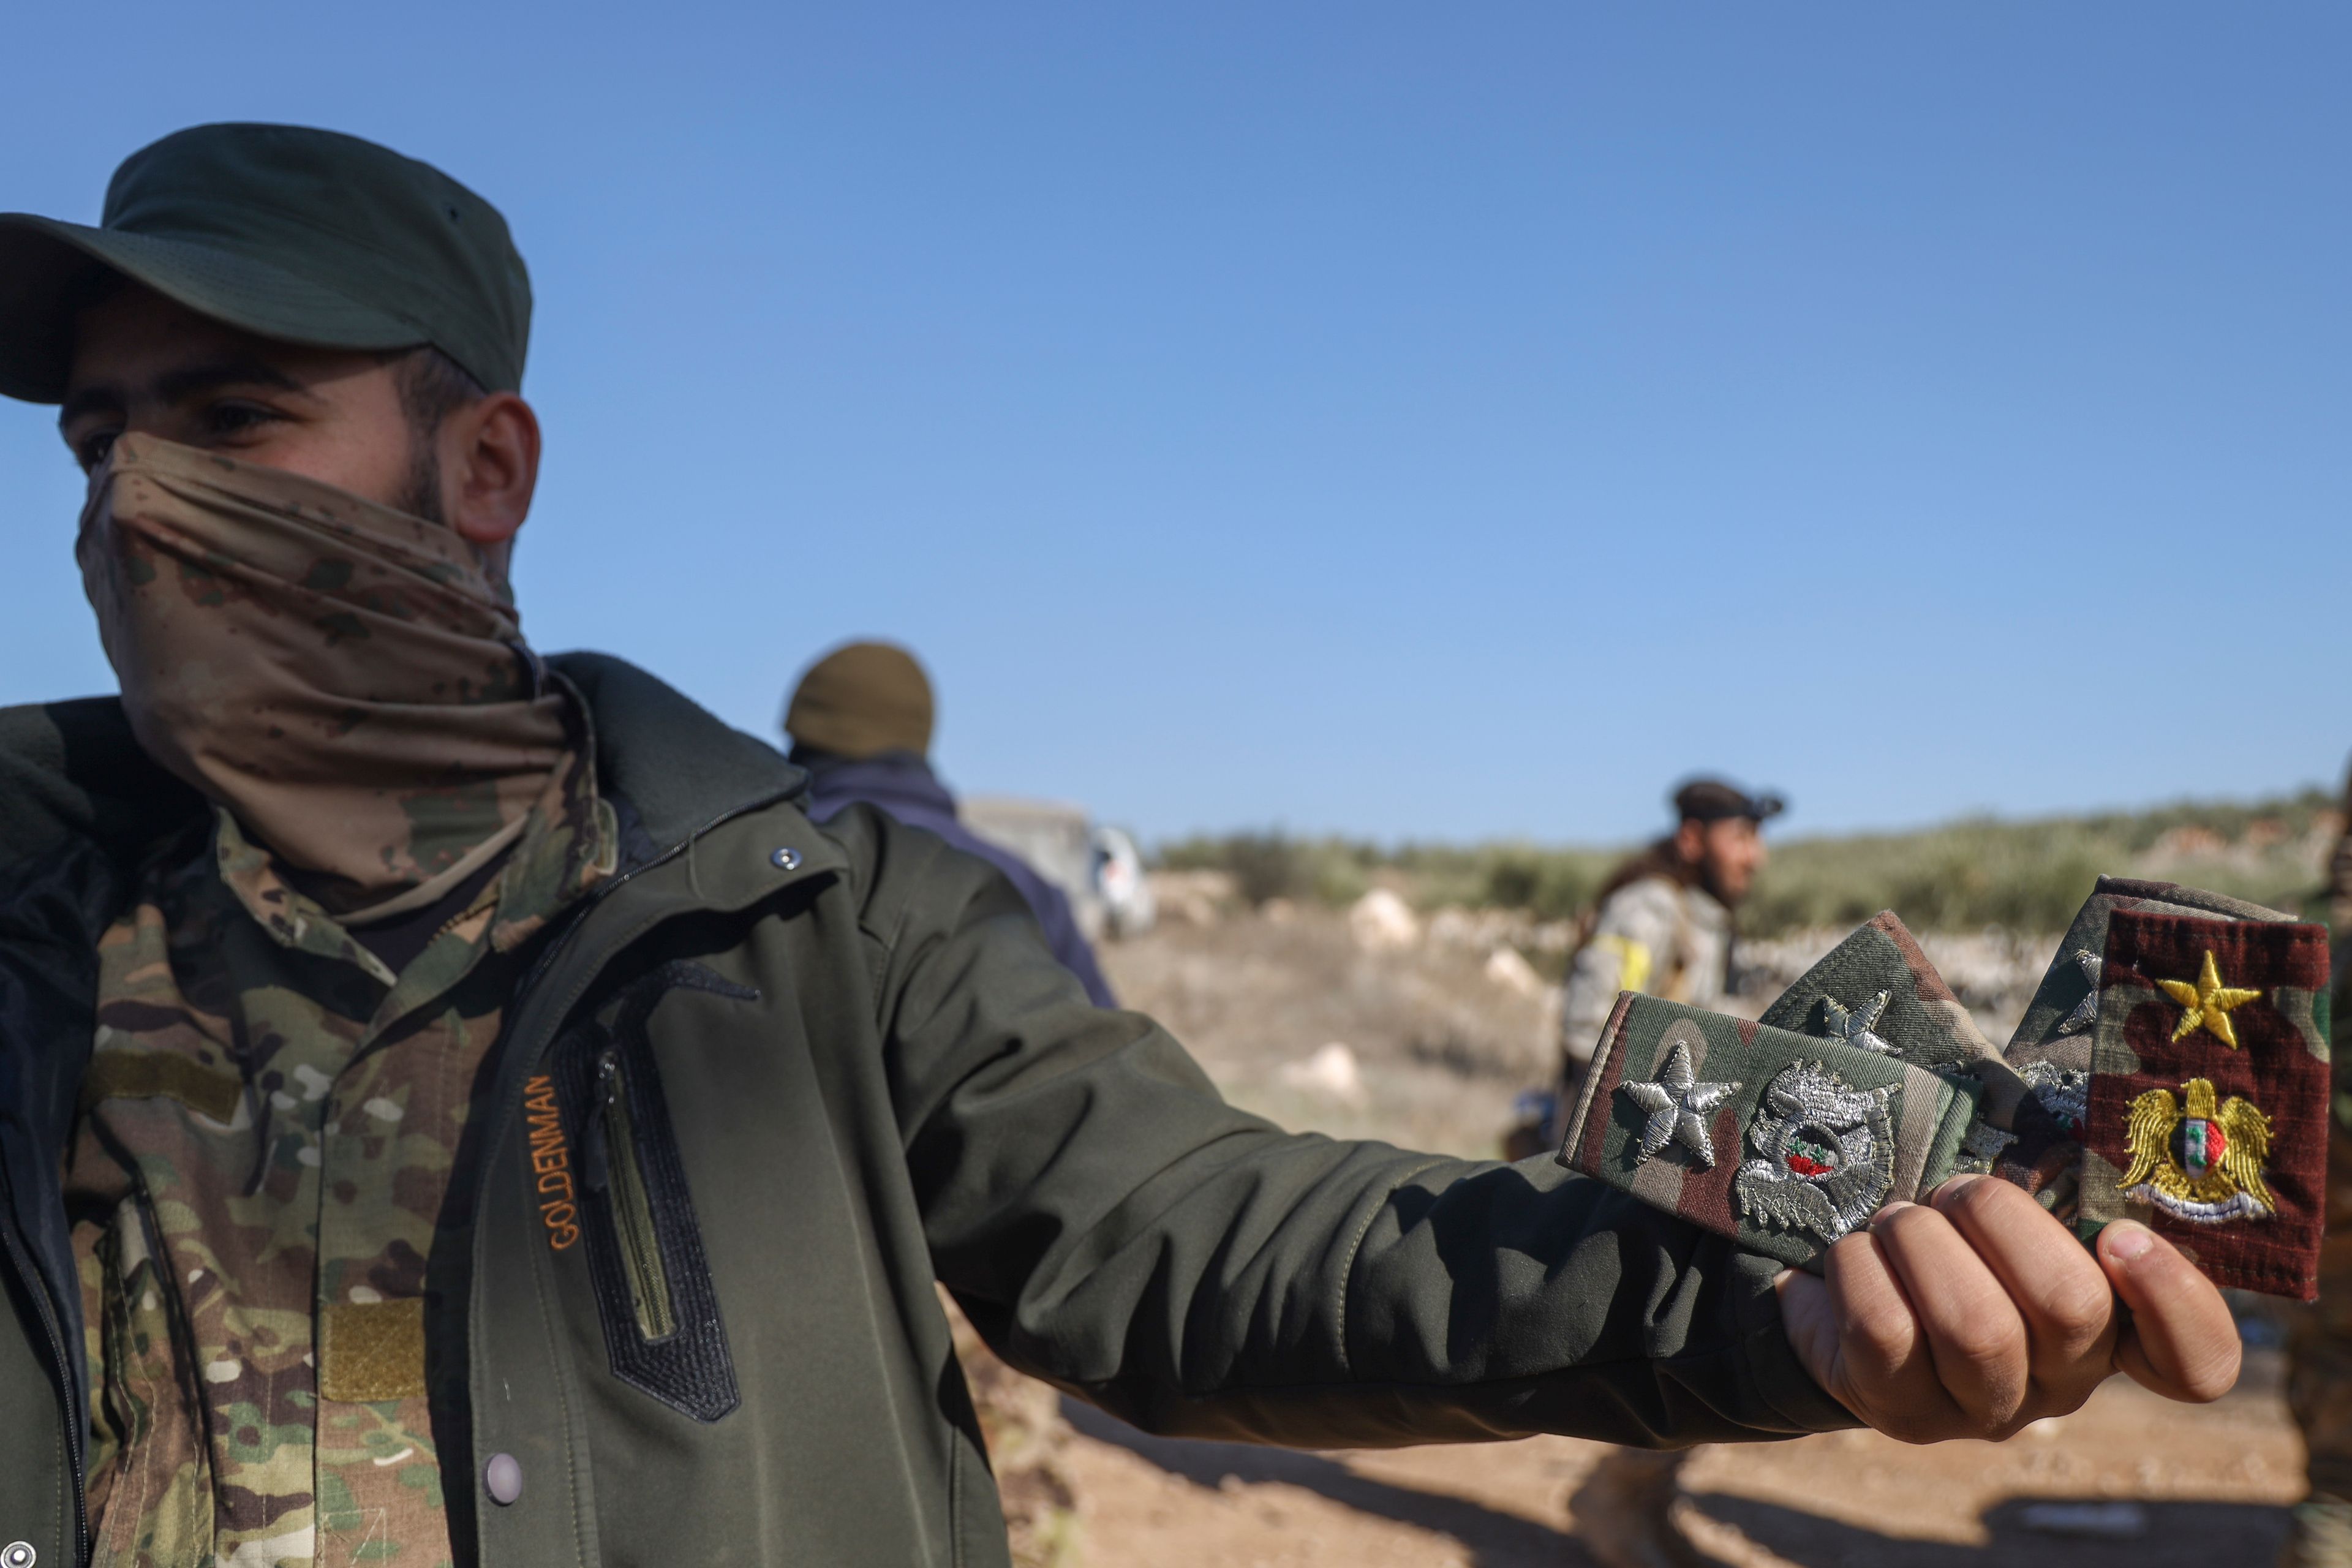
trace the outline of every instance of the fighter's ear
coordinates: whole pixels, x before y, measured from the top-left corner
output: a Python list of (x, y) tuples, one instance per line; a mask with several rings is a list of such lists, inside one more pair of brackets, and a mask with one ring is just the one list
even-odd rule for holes
[(451, 523), (463, 537), (493, 551), (509, 543), (525, 521), (535, 492), (541, 443), (540, 426), (530, 406), (517, 393), (497, 392), (451, 414), (440, 431), (444, 499)]

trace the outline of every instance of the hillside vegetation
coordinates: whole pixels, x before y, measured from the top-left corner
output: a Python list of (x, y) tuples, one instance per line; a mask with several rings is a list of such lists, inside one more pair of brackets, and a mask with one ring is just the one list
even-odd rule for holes
[[(2102, 872), (2178, 880), (2294, 911), (2311, 900), (2341, 824), (2331, 797), (2315, 791), (2252, 803), (2183, 804), (2146, 811), (2019, 821), (1969, 819), (1916, 832), (1774, 839), (1772, 859), (1740, 919), (1743, 931), (1759, 938), (1799, 930), (1849, 926), (1891, 907), (1917, 930), (1965, 931), (1993, 925), (2023, 932), (2062, 929)], [(1520, 843), (1383, 845), (1266, 831), (1186, 839), (1163, 846), (1158, 859), (1169, 870), (1223, 870), (1245, 900), (1344, 904), (1376, 885), (1391, 887), (1423, 910), (1451, 905), (1522, 910), (1545, 921), (1573, 918), (1626, 850)]]

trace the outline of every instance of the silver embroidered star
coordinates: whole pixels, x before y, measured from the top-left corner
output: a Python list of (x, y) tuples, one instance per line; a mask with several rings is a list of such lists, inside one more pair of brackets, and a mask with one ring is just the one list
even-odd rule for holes
[(2074, 961), (2085, 977), (2089, 989), (2069, 1015), (2057, 1026), (2056, 1033), (2061, 1036), (2074, 1035), (2090, 1026), (2095, 1022), (2099, 1008), (2099, 996), (2103, 962), (2101, 957), (2085, 950), (2074, 954)]
[(1686, 1043), (1677, 1041), (1661, 1068), (1657, 1081), (1624, 1083), (1621, 1086), (1649, 1116), (1641, 1139), (1637, 1165), (1661, 1152), (1669, 1142), (1681, 1144), (1706, 1168), (1713, 1168), (1715, 1157), (1706, 1118), (1731, 1094), (1742, 1086), (1738, 1082), (1696, 1082)]
[(1891, 991), (1882, 991), (1862, 1006), (1850, 1011), (1825, 994), (1822, 1001), (1829, 1035), (1848, 1044), (1879, 1054), (1892, 1054), (1893, 1047), (1874, 1030), (1890, 1000)]

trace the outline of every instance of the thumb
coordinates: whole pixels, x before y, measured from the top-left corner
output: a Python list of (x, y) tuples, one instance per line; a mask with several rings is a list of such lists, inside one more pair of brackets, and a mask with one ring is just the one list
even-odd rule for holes
[(2114, 1363), (2141, 1384), (2175, 1400), (2200, 1403), (2219, 1398), (2235, 1384), (2240, 1368), (2241, 1345), (2235, 1324), (2220, 1292), (2176, 1247), (2137, 1221), (2118, 1220), (2105, 1226), (2097, 1239), (2098, 1259), (2132, 1317), (2118, 1337)]
[(1786, 1270), (1776, 1278), (1775, 1283), (1784, 1334), (1803, 1368), (1818, 1385), (1830, 1390), (1835, 1376), (1839, 1330), (1832, 1291), (1822, 1279), (1802, 1271)]

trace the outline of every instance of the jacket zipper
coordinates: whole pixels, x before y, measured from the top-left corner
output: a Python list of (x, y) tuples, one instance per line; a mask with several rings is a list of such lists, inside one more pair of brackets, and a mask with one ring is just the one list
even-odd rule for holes
[(675, 1306), (635, 1132), (627, 1089), (616, 1047), (607, 1046), (596, 1060), (592, 1089), (591, 1120), (583, 1140), (583, 1173), (588, 1189), (604, 1194), (616, 1236), (632, 1306), (640, 1335), (650, 1343), (668, 1339), (678, 1330)]
[[(593, 910), (634, 879), (678, 857), (694, 842), (733, 819), (770, 807), (800, 793), (803, 786), (797, 785), (722, 811), (647, 861), (611, 878), (596, 888), (553, 934), (516, 990), (511, 1013), (519, 1023), (535, 992), (546, 980)], [(509, 1042), (507, 1058), (500, 1069), (507, 1081), (500, 1086), (493, 1124), (498, 1140), (481, 1154), (483, 1171), (493, 1169), (508, 1129), (520, 1119), (528, 1077), (566, 1017), (595, 979), (593, 970), (575, 983), (552, 1013), (553, 1028), (541, 1031), (543, 1038), (527, 1053), (519, 1049), (520, 1036)], [(481, 1232), (479, 1205), (487, 1200), (489, 1188), (486, 1182), (477, 1190), (476, 1235), (478, 1247)], [(616, 947), (626, 948), (659, 921), (652, 921), (629, 933)]]

